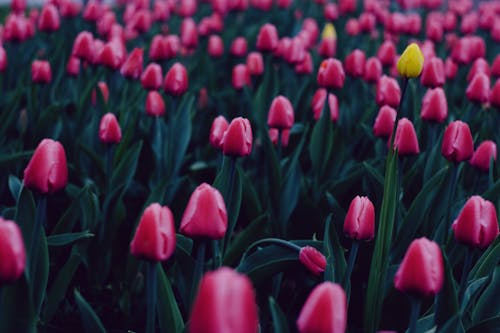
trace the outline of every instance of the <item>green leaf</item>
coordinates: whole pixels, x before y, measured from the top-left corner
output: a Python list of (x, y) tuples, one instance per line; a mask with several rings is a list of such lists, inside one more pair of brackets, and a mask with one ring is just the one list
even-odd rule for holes
[(347, 266), (344, 253), (346, 252), (340, 243), (339, 238), (335, 229), (335, 226), (331, 226), (331, 223), (333, 215), (329, 214), (326, 220), (325, 225), (325, 236), (323, 244), (326, 258), (327, 260), (327, 266), (325, 272), (325, 280), (340, 283), (342, 282)]
[(31, 244), (33, 225), (35, 220), (36, 212), (35, 204), (33, 196), (30, 190), (23, 186), (17, 203), (15, 220), (21, 229), (23, 235), (23, 239), (26, 244)]
[(26, 279), (26, 275), (22, 275), (14, 284), (2, 286), (2, 297), (0, 297), (0, 304), (2, 307), (0, 313), (0, 332), (13, 332), (36, 333), (37, 319), (29, 291), (28, 281)]
[(467, 329), (466, 333), (499, 333), (500, 331), (500, 316), (495, 316), (495, 317), (485, 320), (468, 329)]
[(442, 250), (443, 259), (445, 271), (445, 275), (444, 284), (440, 292), (436, 297), (435, 306), (435, 318), (436, 324), (440, 327), (451, 319), (459, 310), (459, 306), (457, 297), (458, 293), (458, 288), (456, 285), (453, 275), (453, 270), (451, 266), (445, 251)]
[(385, 296), (386, 291), (384, 287), (386, 278), (389, 261), (389, 253), (391, 246), (397, 200), (398, 185), (397, 184), (397, 153), (394, 151), (388, 153), (384, 184), (384, 191), (382, 204), (380, 213), (379, 226), (375, 239), (375, 246), (370, 269), (365, 310), (365, 316), (364, 320), (367, 333), (372, 333), (376, 331), (378, 327), (382, 310), (382, 306)]
[(445, 323), (441, 329), (438, 329), (437, 333), (464, 333), (465, 331), (461, 321), (461, 317), (460, 314), (457, 314), (451, 318)]
[(377, 182), (379, 185), (383, 186), (384, 182), (384, 178), (383, 177), (378, 170), (377, 170), (368, 163), (366, 162), (364, 162), (362, 163), (364, 167)]
[(281, 220), (284, 225), (286, 225), (296, 206), (298, 201), (301, 187), (302, 179), (302, 172), (299, 164), (297, 162), (285, 177), (283, 181), (283, 186), (281, 191), (282, 195), (280, 202), (280, 206)]
[(86, 239), (94, 237), (94, 234), (91, 233), (87, 230), (85, 231), (74, 233), (68, 233), (53, 235), (47, 237), (47, 242), (48, 246), (65, 246), (82, 239)]
[(93, 309), (83, 297), (76, 288), (74, 294), (75, 300), (79, 309), (84, 328), (86, 333), (107, 333), (101, 321)]
[(190, 255), (192, 252), (193, 244), (193, 240), (180, 234), (176, 234), (176, 247), (178, 247), (188, 254)]
[(179, 107), (179, 108), (175, 113), (176, 115), (169, 127), (169, 140), (168, 144), (169, 150), (169, 158), (166, 162), (170, 165), (170, 169), (169, 175), (174, 176), (177, 174), (184, 161), (184, 157), (190, 141), (192, 132), (191, 115), (192, 109), (193, 111), (194, 96), (190, 95), (186, 95)]
[(161, 265), (157, 265), (158, 283), (158, 300), (157, 305), (160, 328), (162, 333), (182, 333), (184, 328), (184, 323), (175, 298), (170, 282), (165, 273)]
[(9, 175), (8, 182), (9, 189), (13, 198), (17, 201), (22, 188), (22, 182), (17, 177), (13, 175)]
[(288, 333), (289, 329), (286, 316), (284, 314), (279, 306), (275, 301), (273, 297), (269, 297), (269, 305), (272, 317), (273, 325), (273, 332), (278, 333)]
[(113, 197), (117, 192), (123, 189), (126, 190), (134, 177), (143, 143), (141, 140), (130, 147), (124, 155), (122, 159), (114, 162), (119, 164), (114, 168), (112, 177), (111, 182), (112, 191), (109, 197)]
[(312, 167), (317, 178), (321, 179), (325, 171), (325, 168), (329, 161), (332, 152), (334, 132), (333, 131), (333, 125), (330, 116), (330, 112), (328, 108), (328, 104), (325, 100), (325, 105), (327, 105), (323, 111), (321, 117), (316, 123), (313, 128), (309, 145), (309, 150)]
[(469, 274), (469, 279), (475, 279), (489, 275), (491, 271), (493, 271), (500, 261), (500, 237), (497, 237), (495, 241), (491, 244), (476, 263), (474, 267), (471, 270)]
[(476, 295), (488, 281), (488, 277), (484, 277), (478, 279), (471, 282), (467, 288), (464, 294), (464, 297), (461, 306), (461, 312), (465, 314), (465, 311), (469, 305), (472, 305), (472, 301)]
[(473, 322), (477, 322), (496, 316), (500, 313), (500, 266), (497, 266), (492, 274), (490, 282), (482, 294), (478, 299), (475, 307), (472, 314)]
[(27, 151), (23, 152), (13, 153), (9, 155), (2, 155), (0, 158), (0, 167), (5, 167), (11, 163), (15, 163), (19, 161), (26, 160), (27, 160), (32, 157), (34, 151)]
[(33, 298), (35, 309), (38, 315), (45, 297), (48, 280), (49, 272), (49, 256), (48, 251), (47, 240), (44, 231), (42, 227), (40, 238), (40, 241), (38, 249), (36, 275), (32, 277), (32, 281), (30, 281), (30, 284), (33, 289)]

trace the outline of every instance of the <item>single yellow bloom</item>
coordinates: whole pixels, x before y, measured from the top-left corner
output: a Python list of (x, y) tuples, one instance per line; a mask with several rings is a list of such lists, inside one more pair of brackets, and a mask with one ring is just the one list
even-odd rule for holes
[(411, 78), (417, 77), (421, 74), (423, 67), (424, 61), (424, 57), (419, 47), (416, 43), (412, 43), (407, 47), (399, 59), (397, 64), (397, 68), (400, 75), (404, 77)]
[(337, 35), (336, 30), (333, 24), (331, 23), (327, 23), (324, 28), (322, 32), (322, 39), (326, 39), (329, 38), (333, 39), (337, 39)]

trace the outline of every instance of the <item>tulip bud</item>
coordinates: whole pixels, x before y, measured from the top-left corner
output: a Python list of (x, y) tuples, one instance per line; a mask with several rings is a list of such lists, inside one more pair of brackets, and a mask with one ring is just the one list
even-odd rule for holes
[(447, 58), (445, 62), (445, 75), (447, 79), (451, 79), (455, 78), (456, 74), (457, 74), (458, 68), (457, 64), (450, 58)]
[(227, 229), (227, 215), (226, 208), (223, 197), (217, 189), (205, 183), (203, 183), (195, 189), (190, 198), (183, 215), (180, 227), (180, 232), (192, 238), (197, 237), (206, 237), (212, 239), (220, 239), (224, 237)]
[(399, 105), (401, 96), (401, 91), (398, 82), (393, 78), (383, 75), (379, 80), (377, 84), (376, 95), (376, 102), (379, 106), (388, 105), (396, 109)]
[(444, 280), (444, 268), (442, 254), (438, 244), (424, 237), (414, 240), (410, 245), (396, 273), (394, 280), (395, 288), (402, 292), (415, 294), (424, 297), (428, 297), (436, 295), (442, 288)]
[[(100, 92), (105, 103), (108, 101), (109, 97), (109, 89), (106, 83), (106, 82), (101, 81), (99, 82), (98, 83), (98, 88)], [(93, 89), (91, 97), (91, 102), (95, 107), (97, 100), (97, 93), (95, 89)]]
[(0, 217), (0, 287), (5, 284), (14, 282), (21, 277), (25, 269), (26, 263), (26, 256), (24, 243), (21, 230), (15, 222), (8, 220), (6, 220)]
[(361, 29), (358, 20), (355, 19), (355, 18), (352, 18), (348, 19), (345, 25), (345, 28), (346, 34), (353, 37), (359, 35), (361, 31)]
[(335, 38), (322, 38), (318, 47), (318, 53), (321, 57), (326, 58), (331, 58), (335, 56), (336, 52), (336, 47), (337, 43)]
[(162, 70), (160, 65), (155, 63), (150, 63), (145, 69), (142, 74), (141, 77), (141, 83), (144, 88), (144, 89), (151, 90), (155, 90), (161, 87), (163, 78), (162, 75)]
[(491, 74), (495, 77), (500, 77), (500, 54), (498, 55), (497, 55), (493, 61), (492, 65), (491, 66)]
[(495, 240), (499, 233), (498, 219), (495, 207), (492, 202), (486, 200), (479, 196), (473, 196), (469, 198), (456, 219), (453, 223), (452, 228), (454, 232), (455, 239), (459, 242), (472, 247), (483, 249), (487, 247)]
[(374, 57), (371, 57), (366, 60), (365, 64), (364, 75), (364, 80), (369, 83), (374, 83), (378, 82), (378, 81), (382, 75), (383, 67), (382, 69), (382, 64), (378, 58)]
[[(318, 89), (313, 96), (311, 103), (311, 107), (313, 111), (313, 116), (315, 120), (320, 119), (326, 98), (327, 90), (325, 89)], [(338, 98), (331, 92), (328, 96), (328, 107), (330, 111), (331, 120), (335, 123), (338, 119), (339, 115)]]
[(418, 77), (422, 71), (423, 66), (424, 62), (424, 58), (422, 53), (419, 47), (416, 43), (411, 43), (405, 50), (399, 59), (397, 63), (397, 68), (400, 75), (404, 77), (409, 78)]
[(396, 110), (391, 107), (387, 105), (383, 105), (380, 109), (378, 114), (375, 120), (373, 128), (374, 135), (378, 137), (387, 138), (391, 136), (393, 131), (394, 124), (397, 114)]
[(121, 140), (122, 135), (121, 133), (121, 129), (116, 117), (113, 113), (106, 113), (101, 119), (99, 130), (99, 137), (100, 141), (106, 144), (118, 144)]
[(80, 59), (73, 56), (70, 56), (70, 57), (67, 64), (66, 69), (67, 74), (71, 76), (78, 76), (78, 75), (80, 71)]
[(190, 49), (194, 49), (197, 47), (198, 43), (198, 36), (196, 24), (192, 18), (187, 18), (182, 21), (181, 27), (181, 31), (180, 35), (181, 43), (185, 48)]
[(343, 229), (345, 234), (349, 237), (356, 240), (370, 240), (374, 238), (375, 224), (375, 209), (368, 197), (361, 196), (356, 196), (351, 202), (346, 216), (344, 221), (344, 225)]
[(368, 33), (374, 31), (376, 24), (376, 18), (374, 14), (368, 12), (364, 12), (360, 14), (359, 19), (360, 30), (363, 32)]
[(130, 54), (121, 67), (120, 72), (124, 77), (135, 80), (139, 78), (141, 75), (143, 67), (143, 54), (144, 50), (141, 48), (135, 48)]
[(486, 140), (481, 143), (471, 157), (470, 164), (475, 167), (479, 169), (487, 172), (490, 167), (490, 163), (491, 159), (496, 162), (497, 154), (497, 148), (495, 142), (490, 140)]
[(273, 101), (270, 107), (268, 118), (267, 122), (269, 127), (273, 128), (284, 129), (289, 129), (293, 126), (294, 120), (294, 113), (293, 106), (287, 98), (283, 96), (277, 96)]
[(328, 3), (324, 5), (323, 10), (323, 14), (324, 18), (328, 21), (334, 21), (338, 18), (339, 14), (337, 5), (334, 3)]
[(358, 49), (353, 50), (346, 58), (344, 63), (346, 72), (349, 75), (356, 78), (362, 77), (364, 73), (365, 67), (366, 58), (364, 52)]
[(253, 139), (252, 130), (249, 120), (245, 118), (239, 117), (232, 120), (224, 134), (223, 138), (221, 143), (224, 155), (233, 156), (246, 156), (250, 155), (252, 148), (252, 143)]
[(468, 73), (467, 77), (467, 81), (469, 82), (474, 78), (476, 74), (481, 73), (482, 73), (489, 77), (490, 75), (490, 70), (488, 62), (483, 58), (477, 58), (473, 63), (471, 68)]
[(473, 141), (469, 126), (465, 123), (461, 121), (457, 120), (449, 124), (445, 130), (442, 145), (441, 151), (443, 156), (447, 159), (452, 162), (458, 162), (470, 159), (473, 153)]
[(227, 121), (224, 116), (220, 115), (220, 116), (216, 117), (213, 122), (210, 131), (209, 141), (212, 146), (217, 149), (221, 149), (222, 147), (222, 141), (224, 134), (227, 129), (229, 125)]
[(466, 95), (469, 100), (475, 102), (480, 103), (484, 103), (488, 102), (490, 93), (490, 79), (486, 74), (482, 73), (477, 73), (474, 77), (469, 84), (466, 90)]
[(394, 140), (394, 148), (397, 148), (398, 154), (399, 156), (412, 155), (420, 153), (418, 141), (414, 127), (412, 123), (406, 118), (401, 118), (398, 122), (396, 133)]
[(420, 115), (423, 120), (428, 121), (433, 121), (441, 123), (447, 118), (448, 112), (448, 106), (446, 96), (443, 88), (436, 88), (434, 89), (429, 89), (424, 96), (422, 102), (422, 106)]
[(188, 81), (187, 70), (182, 64), (177, 62), (170, 69), (167, 73), (164, 80), (163, 87), (166, 93), (175, 96), (179, 96), (183, 94), (187, 91), (188, 87)]
[(100, 53), (99, 58), (99, 63), (105, 66), (114, 70), (118, 70), (124, 62), (126, 58), (126, 50), (124, 45), (122, 41), (117, 39), (114, 39), (104, 45), (104, 47)]
[(230, 53), (234, 56), (239, 57), (243, 57), (246, 55), (247, 51), (247, 42), (245, 38), (243, 37), (238, 37), (233, 40), (233, 41), (230, 48)]
[(331, 89), (339, 89), (343, 87), (345, 76), (344, 70), (340, 61), (336, 59), (330, 58), (322, 62), (318, 71), (317, 80), (319, 85), (324, 88)]
[(11, 4), (11, 8), (14, 13), (21, 13), (25, 11), (26, 7), (26, 0), (12, 0)]
[(309, 295), (300, 312), (297, 322), (297, 328), (300, 333), (345, 333), (347, 322), (347, 303), (345, 293), (341, 286), (328, 281), (320, 284), (315, 287)]
[(396, 48), (393, 42), (389, 40), (387, 40), (382, 43), (377, 52), (377, 58), (381, 61), (382, 65), (387, 66), (391, 66), (394, 62), (396, 58)]
[(273, 52), (277, 48), (279, 40), (278, 32), (275, 26), (269, 23), (262, 25), (258, 34), (256, 44), (257, 49), (262, 52)]
[(157, 91), (153, 90), (149, 91), (146, 99), (146, 103), (145, 110), (147, 115), (155, 117), (160, 117), (164, 115), (165, 113), (165, 106), (164, 101), (162, 97)]
[(221, 37), (217, 35), (212, 35), (209, 37), (207, 49), (208, 47), (208, 54), (212, 57), (221, 57), (224, 53), (224, 46), (223, 41)]
[(63, 147), (59, 142), (49, 139), (43, 139), (36, 149), (24, 172), (24, 186), (29, 189), (34, 190), (43, 194), (50, 194), (62, 189), (66, 186), (68, 177), (68, 171), (65, 151)]
[(295, 64), (295, 68), (294, 69), (297, 74), (308, 75), (312, 74), (313, 70), (313, 63), (312, 58), (310, 52), (306, 52), (303, 61)]
[(491, 90), (490, 97), (490, 101), (491, 105), (496, 106), (494, 107), (500, 108), (500, 79), (497, 79)]
[(223, 267), (214, 271), (206, 273), (201, 280), (197, 295), (194, 301), (189, 323), (189, 333), (220, 333), (224, 332), (255, 333), (258, 331), (258, 311), (255, 299), (255, 293), (250, 280), (247, 276), (243, 275), (228, 267)]
[(299, 255), (299, 261), (310, 271), (315, 275), (319, 275), (325, 271), (327, 263), (324, 255), (315, 248), (310, 246), (306, 246), (301, 248)]
[[(270, 139), (273, 145), (277, 145), (278, 144), (279, 134), (279, 130), (275, 128), (270, 128), (268, 132), (269, 136)], [(290, 133), (290, 129), (285, 129), (281, 130), (281, 146), (283, 147), (287, 147), (289, 142)]]
[(433, 88), (438, 87), (442, 87), (445, 82), (445, 72), (443, 60), (437, 57), (434, 57), (425, 63), (422, 73), (421, 80), (422, 85)]
[(45, 83), (47, 84), (51, 82), (52, 77), (50, 63), (47, 61), (35, 60), (32, 62), (31, 69), (31, 77), (33, 82), (36, 83), (41, 83), (41, 84)]
[(58, 30), (60, 27), (60, 18), (57, 9), (54, 5), (49, 3), (43, 6), (39, 19), (38, 24), (38, 30), (46, 32), (52, 32)]
[(262, 56), (262, 54), (258, 52), (252, 52), (248, 54), (246, 62), (247, 67), (250, 75), (253, 76), (259, 76), (263, 74), (264, 70), (264, 64)]
[(134, 237), (130, 244), (130, 250), (132, 255), (136, 257), (155, 262), (167, 260), (174, 252), (176, 245), (176, 237), (174, 225), (174, 220), (171, 210), (166, 206), (162, 206), (157, 203), (153, 203), (145, 209), (135, 232)]
[(239, 90), (243, 89), (244, 86), (249, 86), (251, 85), (251, 81), (250, 74), (248, 70), (248, 67), (244, 64), (239, 64), (234, 67), (233, 66), (232, 77), (232, 85), (235, 89)]

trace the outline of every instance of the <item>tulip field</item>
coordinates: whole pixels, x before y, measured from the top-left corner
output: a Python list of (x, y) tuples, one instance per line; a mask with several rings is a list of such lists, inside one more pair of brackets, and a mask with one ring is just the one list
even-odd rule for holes
[(47, 0), (38, 7), (27, 5), (26, 0), (14, 0), (0, 10), (0, 333), (269, 333), (374, 333), (381, 332), (436, 333), (500, 333), (500, 242), (497, 210), (500, 204), (500, 168), (497, 162), (497, 146), (500, 141), (500, 1), (430, 0), (123, 0), (107, 3), (96, 0)]

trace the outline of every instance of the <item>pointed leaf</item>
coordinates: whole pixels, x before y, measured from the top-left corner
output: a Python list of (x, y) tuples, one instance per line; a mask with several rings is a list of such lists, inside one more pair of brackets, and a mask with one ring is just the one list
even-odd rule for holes
[(158, 302), (157, 304), (160, 329), (162, 333), (182, 333), (184, 328), (184, 323), (175, 298), (170, 282), (165, 273), (161, 265), (157, 265), (158, 283)]
[(271, 313), (273, 324), (273, 332), (278, 333), (288, 333), (289, 329), (287, 321), (287, 317), (285, 315), (282, 311), (280, 307), (275, 301), (273, 297), (269, 297), (269, 305)]
[(47, 242), (48, 246), (63, 246), (71, 244), (77, 241), (82, 239), (86, 239), (94, 237), (94, 234), (91, 233), (87, 230), (85, 231), (74, 233), (68, 233), (53, 235), (47, 237)]
[(93, 309), (83, 297), (77, 289), (75, 289), (74, 294), (75, 300), (79, 309), (84, 328), (86, 333), (107, 333), (101, 321)]

